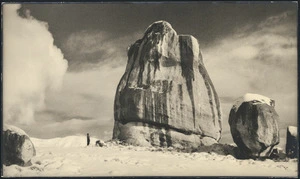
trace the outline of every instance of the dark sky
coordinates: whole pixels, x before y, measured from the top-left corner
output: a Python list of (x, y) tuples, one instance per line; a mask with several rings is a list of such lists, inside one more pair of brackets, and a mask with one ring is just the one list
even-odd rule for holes
[[(106, 32), (109, 38), (119, 38), (123, 36), (127, 36), (137, 32), (141, 33), (152, 23), (159, 20), (165, 20), (172, 24), (173, 28), (180, 34), (189, 34), (195, 36), (199, 41), (201, 47), (205, 47), (235, 31), (239, 28), (247, 24), (257, 25), (263, 20), (270, 16), (288, 11), (296, 11), (297, 7), (294, 3), (267, 3), (259, 2), (255, 3), (243, 2), (238, 3), (236, 2), (195, 2), (191, 3), (123, 3), (115, 4), (109, 3), (87, 4), (28, 4), (23, 4), (23, 9), (29, 9), (34, 17), (49, 24), (49, 30), (53, 35), (55, 43), (63, 52), (66, 58), (69, 62), (69, 71), (82, 69), (74, 63), (80, 61), (82, 65), (82, 57), (69, 52), (63, 45), (70, 34), (83, 31), (99, 31)], [(136, 40), (128, 38), (120, 48), (124, 49)], [(84, 56), (86, 64), (96, 60), (92, 56)]]

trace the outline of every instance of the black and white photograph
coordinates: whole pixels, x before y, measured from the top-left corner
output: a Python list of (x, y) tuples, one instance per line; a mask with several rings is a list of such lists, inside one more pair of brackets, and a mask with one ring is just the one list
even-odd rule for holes
[(298, 1), (230, 1), (193, 1), (189, 2), (179, 1), (145, 2), (134, 1), (106, 2), (56, 2), (52, 3), (24, 2), (2, 2), (2, 96), (1, 177), (100, 177), (129, 176), (135, 177), (150, 176), (249, 176), (298, 178), (299, 141), (298, 136), (298, 46), (297, 41), (298, 29)]

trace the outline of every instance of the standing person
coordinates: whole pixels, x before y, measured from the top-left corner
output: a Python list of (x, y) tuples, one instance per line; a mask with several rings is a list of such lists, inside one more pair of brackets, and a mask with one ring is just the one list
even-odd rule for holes
[(90, 142), (90, 137), (88, 132), (87, 134), (87, 146), (89, 146)]

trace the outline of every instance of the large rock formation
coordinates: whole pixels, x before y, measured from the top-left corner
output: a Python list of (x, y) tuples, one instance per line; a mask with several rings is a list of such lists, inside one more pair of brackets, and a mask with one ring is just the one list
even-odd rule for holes
[(292, 126), (288, 126), (287, 131), (286, 149), (286, 153), (289, 158), (297, 158), (298, 152), (298, 148), (297, 131), (297, 127)]
[(4, 165), (10, 165), (15, 164), (23, 166), (26, 165), (30, 164), (30, 161), (32, 157), (36, 155), (36, 152), (33, 144), (27, 134), (22, 130), (14, 126), (6, 125), (4, 125), (3, 132), (3, 162)]
[(114, 113), (115, 123), (114, 127), (113, 138), (135, 145), (172, 146), (179, 147), (197, 147), (200, 145), (209, 145), (215, 143), (220, 139), (221, 131), (221, 115), (219, 98), (204, 65), (200, 51), (198, 42), (193, 36), (187, 35), (178, 35), (168, 22), (162, 21), (158, 21), (149, 26), (145, 33), (143, 38), (136, 41), (128, 50), (128, 61), (125, 73), (121, 79), (116, 92), (114, 108)]
[(279, 117), (274, 108), (275, 102), (269, 98), (259, 95), (249, 93), (238, 99), (236, 103), (233, 106), (230, 112), (229, 119), (230, 128), (233, 139), (239, 148), (244, 158), (245, 157), (267, 157), (271, 154), (273, 147), (279, 143), (279, 129), (278, 125)]

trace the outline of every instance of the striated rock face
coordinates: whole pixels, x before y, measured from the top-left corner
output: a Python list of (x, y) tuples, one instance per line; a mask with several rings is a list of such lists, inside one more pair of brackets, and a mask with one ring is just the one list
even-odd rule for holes
[[(233, 139), (239, 148), (244, 158), (245, 157), (269, 157), (273, 149), (273, 147), (279, 143), (279, 129), (278, 125), (279, 117), (274, 108), (275, 101), (264, 97), (263, 99), (261, 95), (249, 94), (244, 95), (244, 101), (238, 101), (232, 108), (230, 112), (229, 119), (230, 128)], [(250, 99), (251, 95), (254, 99)]]
[(6, 125), (4, 125), (3, 134), (3, 152), (4, 150), (3, 157), (4, 157), (3, 162), (4, 165), (10, 165), (15, 164), (23, 166), (29, 164), (32, 157), (36, 155), (36, 152), (33, 144), (27, 134), (22, 130), (14, 126)]
[(188, 147), (198, 145), (209, 145), (218, 141), (221, 135), (221, 115), (219, 99), (211, 80), (204, 66), (198, 42), (193, 36), (185, 35), (178, 35), (168, 22), (162, 21), (158, 21), (148, 27), (143, 38), (136, 41), (128, 50), (128, 61), (125, 73), (121, 79), (116, 92), (114, 110), (115, 123), (113, 137), (135, 145), (152, 145), (167, 146)]
[(298, 152), (298, 148), (297, 131), (297, 127), (293, 126), (288, 126), (287, 131), (286, 149), (286, 153), (289, 158), (297, 158)]

